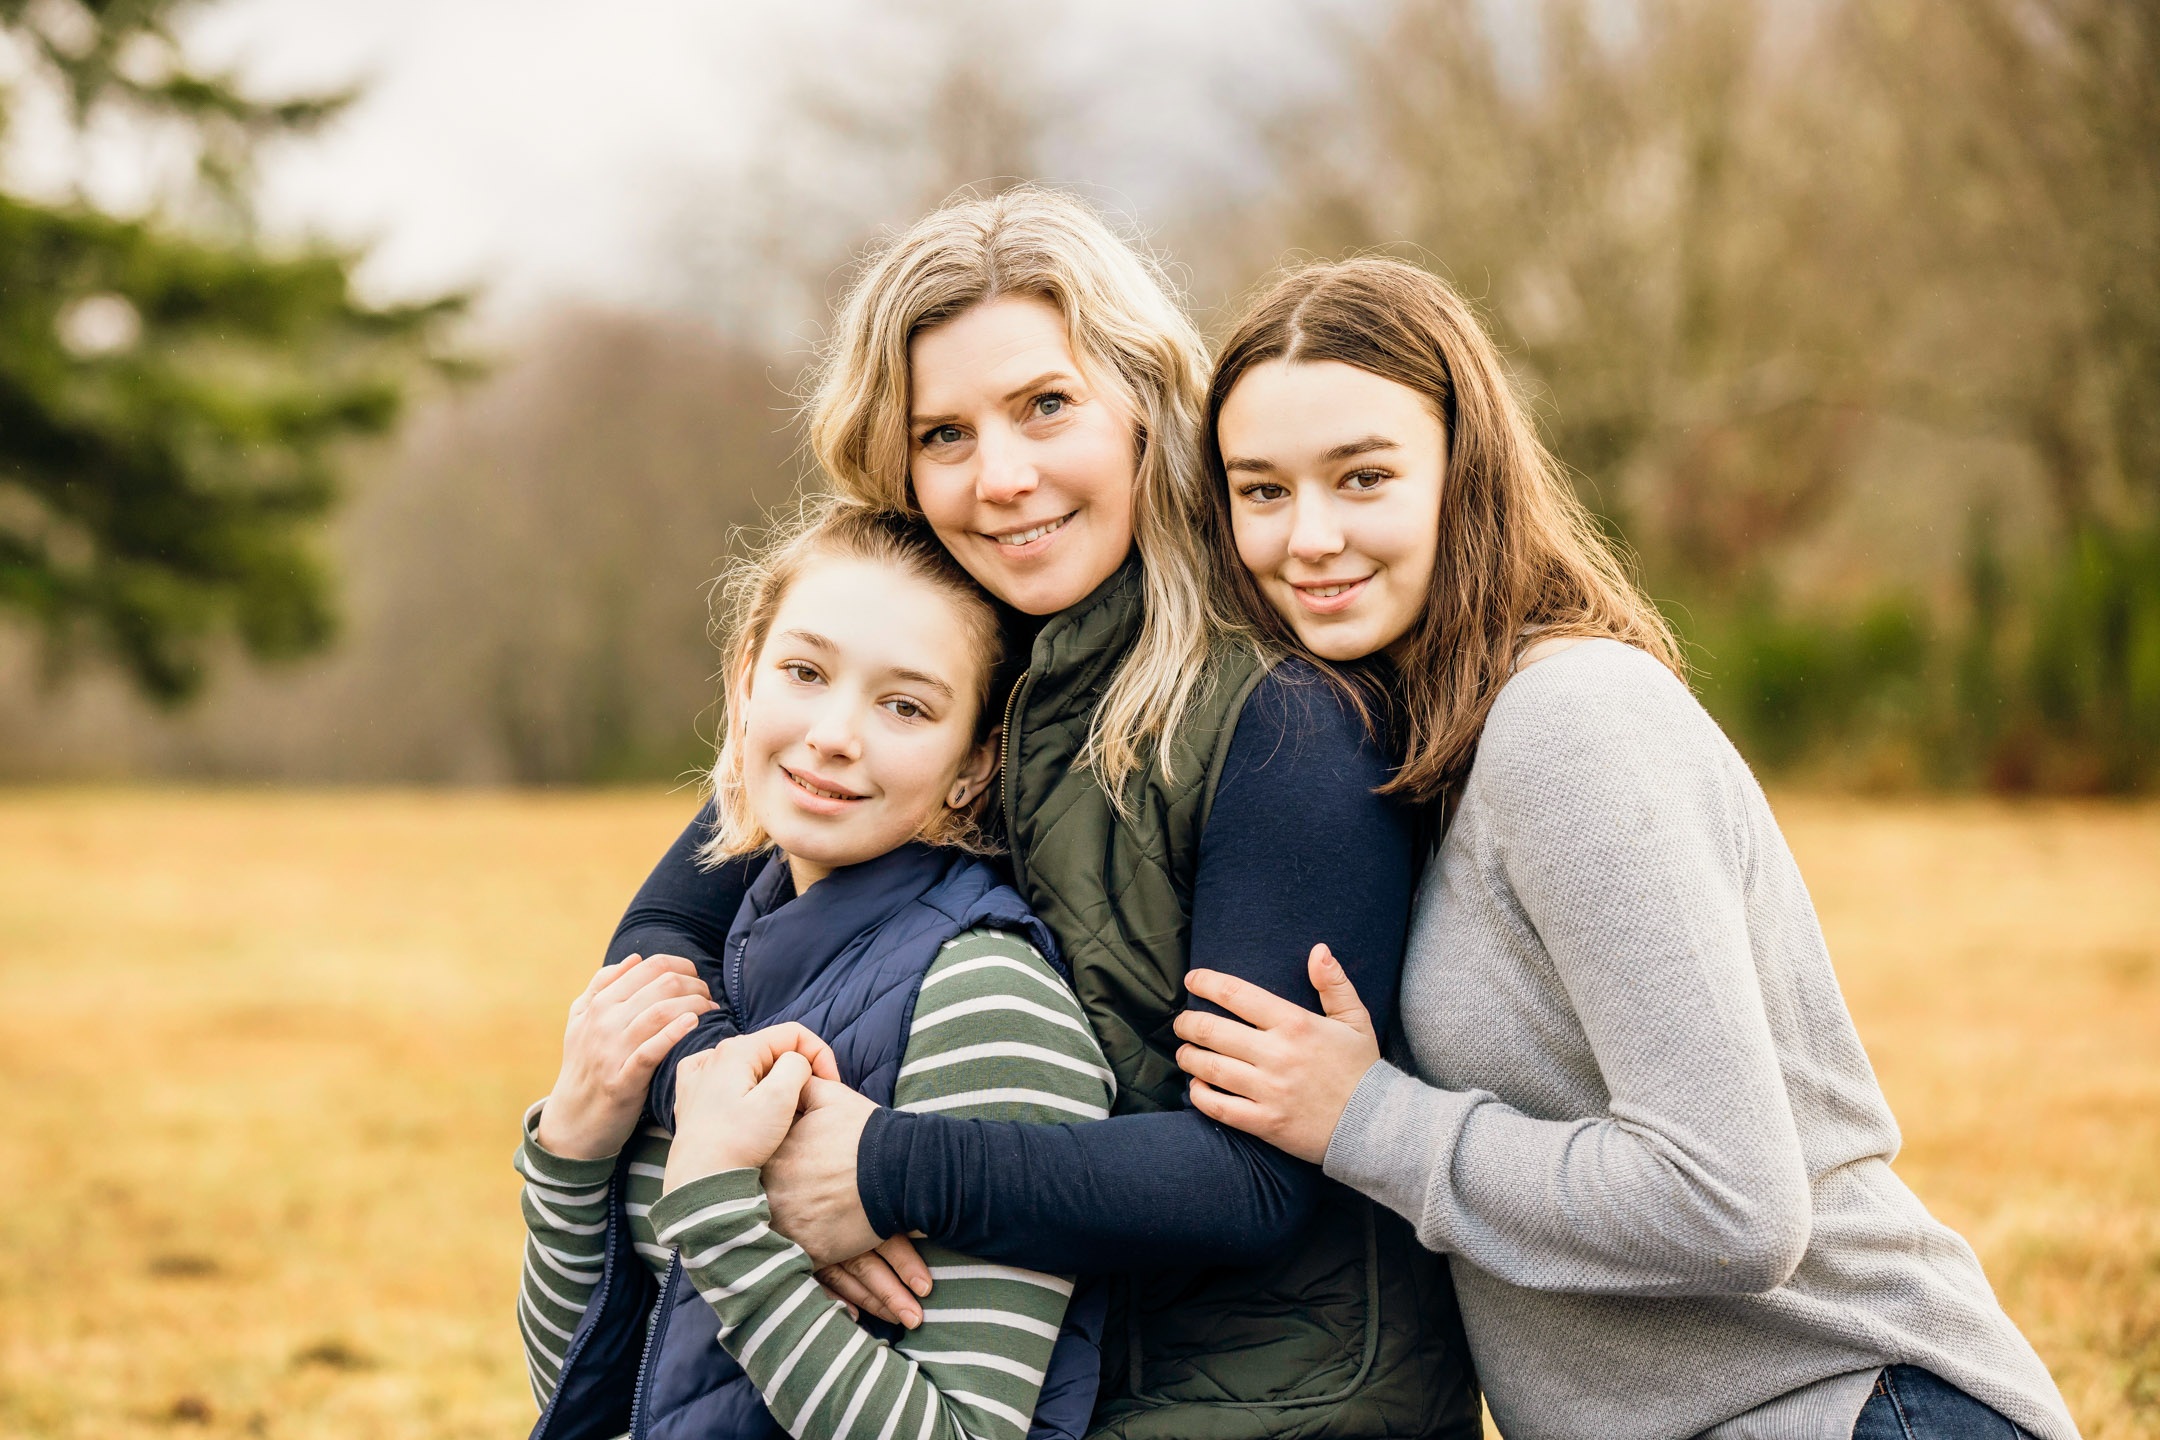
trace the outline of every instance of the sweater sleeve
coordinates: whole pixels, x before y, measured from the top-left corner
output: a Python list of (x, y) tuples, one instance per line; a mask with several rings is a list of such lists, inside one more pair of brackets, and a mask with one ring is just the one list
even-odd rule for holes
[(559, 1380), (564, 1351), (601, 1278), (609, 1187), (617, 1157), (577, 1160), (556, 1156), (541, 1148), (534, 1136), (543, 1100), (528, 1109), (513, 1167), (525, 1178), (520, 1200), (527, 1231), (517, 1310), (530, 1384), (538, 1407), (544, 1411)]
[[(1248, 1264), (1268, 1260), (1304, 1226), (1317, 1199), (1318, 1169), (1187, 1108), (1081, 1124), (1024, 1126), (880, 1110), (863, 1134), (857, 1172), (865, 1211), (880, 1233), (915, 1230), (967, 1253), (1049, 1270), (1101, 1274), (1159, 1265)], [(1387, 761), (1353, 710), (1309, 668), (1283, 665), (1256, 689), (1239, 720), (1202, 841), (1193, 892), (1191, 964), (1233, 973), (1313, 1009), (1318, 1005), (1304, 968), (1310, 945), (1325, 938), (1334, 948), (1382, 1025), (1390, 1019), (1415, 874), (1412, 819), (1403, 808), (1372, 793), (1388, 778)]]
[(1378, 1063), (1357, 1089), (1325, 1156), (1325, 1170), (1410, 1218), (1427, 1247), (1452, 1252), (1513, 1285), (1563, 1292), (1650, 1296), (1769, 1291), (1787, 1279), (1807, 1247), (1811, 1218), (1808, 1175), (1765, 1010), (1748, 930), (1744, 768), (1683, 687), (1646, 660), (1617, 670), (1544, 662), (1513, 681), (1492, 716), (1464, 805), (1478, 807), (1492, 845), (1473, 883), (1500, 887), (1499, 905), (1519, 908), (1577, 1017), (1610, 1098), (1604, 1114), (1568, 1119), (1534, 1118), (1481, 1091), (1444, 1091)]
[[(721, 1319), (720, 1341), (742, 1365), (773, 1413), (798, 1440), (876, 1434), (963, 1440), (1018, 1440), (1027, 1434), (1073, 1286), (1073, 1277), (986, 1263), (927, 1242), (919, 1248), (936, 1284), (921, 1326), (893, 1344), (873, 1337), (817, 1286), (805, 1253), (769, 1228), (770, 1216), (756, 1170), (737, 1170), (699, 1179), (661, 1198), (651, 1212), (659, 1240), (678, 1248), (690, 1277)], [(895, 1104), (914, 1111), (1038, 1123), (1108, 1113), (1112, 1080), (1069, 988), (1022, 940), (995, 932), (975, 932), (948, 945), (925, 976), (895, 1094)]]

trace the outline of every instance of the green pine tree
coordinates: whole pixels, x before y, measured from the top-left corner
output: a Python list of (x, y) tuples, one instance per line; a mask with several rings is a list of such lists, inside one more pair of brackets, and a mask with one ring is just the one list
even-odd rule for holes
[(232, 78), (190, 68), (172, 31), (189, 0), (0, 0), (0, 41), (31, 62), (14, 96), (0, 86), (0, 134), (25, 87), (44, 86), (63, 98), (76, 132), (109, 116), (147, 136), (183, 136), (197, 158), (192, 172), (149, 217), (118, 219), (77, 196), (53, 203), (0, 191), (0, 608), (36, 625), (55, 669), (85, 652), (109, 655), (156, 701), (176, 704), (198, 691), (219, 645), (230, 636), (258, 661), (298, 656), (326, 645), (336, 629), (330, 579), (316, 547), (318, 523), (336, 499), (340, 442), (388, 429), (428, 350), (464, 297), (393, 307), (369, 306), (352, 292), (353, 253), (324, 244), (278, 247), (259, 235), (250, 207), (253, 155), (263, 140), (307, 132), (350, 103), (350, 93), (261, 102)]

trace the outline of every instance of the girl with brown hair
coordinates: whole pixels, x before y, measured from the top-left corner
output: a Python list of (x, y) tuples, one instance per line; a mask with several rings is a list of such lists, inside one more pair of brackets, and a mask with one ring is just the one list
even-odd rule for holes
[(1845, 1007), (1804, 885), (1759, 786), (1681, 679), (1676, 641), (1571, 494), (1468, 305), (1436, 277), (1395, 260), (1359, 259), (1290, 273), (1261, 298), (1225, 344), (1209, 393), (1210, 539), (1218, 581), (1263, 647), (1382, 676), (1404, 752), (1387, 791), (1446, 806), (1448, 826), (1421, 884), (1397, 1005), (1399, 1045), (1383, 1061), (1375, 1018), (1326, 944), (1313, 947), (1308, 972), (1327, 1013), (1319, 1016), (1233, 977), (1194, 969), (1187, 987), (1250, 1023), (1191, 1009), (1174, 1022), (1198, 1109), (1306, 1159), (1412, 1222), (1424, 1246), (1446, 1254), (1492, 1415), (1509, 1437), (1955, 1437), (2026, 1434), (2066, 1440), (2077, 1432), (2045, 1367), (1995, 1301), (1970, 1246), (1929, 1214), (1891, 1170), (1899, 1135)]

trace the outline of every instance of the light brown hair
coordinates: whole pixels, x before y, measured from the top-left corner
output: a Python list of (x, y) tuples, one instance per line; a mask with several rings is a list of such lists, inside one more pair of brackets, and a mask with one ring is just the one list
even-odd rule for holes
[(1267, 643), (1290, 653), (1306, 653), (1236, 555), (1224, 462), (1216, 430), (1225, 400), (1248, 370), (1265, 362), (1340, 362), (1402, 385), (1422, 396), (1442, 421), (1446, 447), (1437, 557), (1426, 605), (1396, 654), (1391, 690), (1403, 762), (1384, 792), (1433, 799), (1468, 770), (1487, 714), (1527, 642), (1565, 636), (1609, 637), (1640, 648), (1684, 676), (1679, 644), (1542, 442), (1496, 351), (1467, 302), (1442, 279), (1400, 260), (1368, 257), (1307, 265), (1279, 277), (1254, 301), (1223, 347), (1210, 388), (1206, 412), (1212, 570), (1248, 625)]
[[(990, 598), (951, 557), (925, 523), (899, 514), (828, 499), (809, 503), (796, 519), (779, 527), (755, 553), (731, 566), (723, 579), (722, 615), (725, 693), (721, 745), (709, 779), (715, 814), (714, 832), (696, 857), (708, 869), (731, 857), (762, 851), (773, 843), (747, 802), (741, 728), (748, 678), (790, 587), (820, 560), (845, 559), (888, 566), (934, 587), (950, 601), (954, 623), (963, 627), (976, 666), (972, 742), (979, 745), (990, 735), (1000, 715), (992, 691), (1002, 652), (1000, 623)], [(993, 854), (1000, 848), (980, 824), (987, 790), (961, 808), (940, 806), (915, 838), (928, 844)]]
[(841, 301), (834, 338), (815, 375), (806, 418), (810, 447), (840, 495), (859, 504), (919, 515), (910, 480), (910, 341), (988, 300), (1015, 295), (1042, 299), (1062, 315), (1074, 355), (1092, 380), (1118, 395), (1134, 418), (1136, 467), (1132, 526), (1143, 570), (1144, 612), (1141, 634), (1122, 662), (1093, 718), (1084, 755), (1115, 800), (1154, 747), (1167, 773), (1167, 755), (1156, 742), (1175, 728), (1205, 675), (1210, 640), (1223, 626), (1202, 578), (1206, 481), (1199, 453), (1199, 426), (1206, 371), (1206, 350), (1157, 260), (1121, 237), (1085, 202), (1046, 188), (1024, 185), (990, 197), (964, 196), (923, 217), (868, 261)]

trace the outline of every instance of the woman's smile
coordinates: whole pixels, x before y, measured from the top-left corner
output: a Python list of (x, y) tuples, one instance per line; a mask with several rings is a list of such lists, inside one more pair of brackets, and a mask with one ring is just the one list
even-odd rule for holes
[(1001, 532), (984, 532), (986, 537), (1001, 547), (1007, 558), (1029, 558), (1043, 553), (1049, 546), (1050, 538), (1059, 533), (1078, 512), (1072, 511), (1048, 521)]
[(1309, 582), (1288, 582), (1290, 588), (1304, 607), (1315, 614), (1334, 614), (1349, 609), (1365, 591), (1373, 576), (1369, 574), (1356, 579)]

